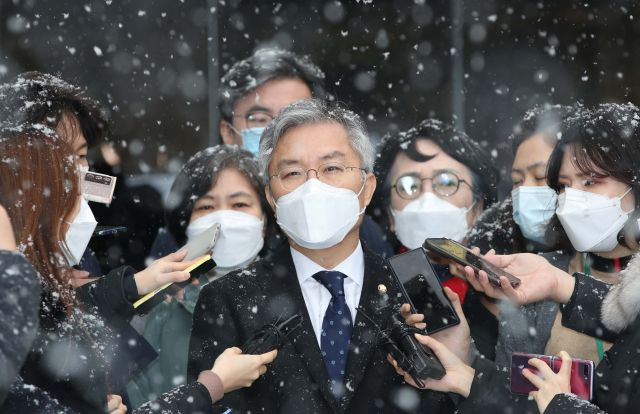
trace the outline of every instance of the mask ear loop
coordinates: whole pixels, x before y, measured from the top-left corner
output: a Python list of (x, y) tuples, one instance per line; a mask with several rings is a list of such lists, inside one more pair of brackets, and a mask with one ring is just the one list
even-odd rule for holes
[(225, 122), (230, 129), (239, 136), (242, 137), (242, 133), (237, 129), (230, 123), (230, 122), (226, 121)]
[(467, 213), (473, 209), (477, 203), (478, 200), (474, 200), (470, 207), (469, 206), (466, 210), (465, 208), (465, 213)]
[[(361, 188), (357, 194), (356, 193), (356, 198), (359, 202), (359, 197), (363, 190), (366, 184), (366, 173), (364, 170), (360, 170), (362, 173), (363, 182)], [(365, 211), (368, 206), (369, 205), (365, 205), (362, 209), (357, 215), (358, 216), (362, 215)]]
[[(618, 198), (620, 201), (621, 202), (624, 197), (630, 192), (631, 192), (632, 188), (633, 187), (629, 187), (629, 189), (623, 194), (619, 197)], [(631, 214), (634, 210), (635, 212), (635, 207), (634, 207), (629, 211), (627, 212), (623, 210), (622, 209), (620, 205), (621, 210), (626, 214)]]

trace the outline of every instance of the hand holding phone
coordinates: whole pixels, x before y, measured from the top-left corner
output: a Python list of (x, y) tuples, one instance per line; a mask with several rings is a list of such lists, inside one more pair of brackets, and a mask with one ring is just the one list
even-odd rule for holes
[(489, 279), (490, 283), (496, 286), (500, 286), (500, 278), (503, 277), (507, 278), (512, 287), (518, 287), (521, 281), (516, 277), (493, 265), (461, 244), (452, 240), (445, 238), (429, 238), (425, 240), (423, 247), (432, 252), (450, 259), (464, 266), (468, 266), (472, 268), (477, 272), (482, 271), (486, 272)]
[[(154, 288), (150, 291), (148, 287), (146, 291), (142, 290), (138, 281), (143, 278), (136, 278), (139, 292), (144, 295), (132, 304), (137, 313), (142, 314), (146, 313), (152, 308), (163, 300), (166, 292), (175, 293), (190, 283), (194, 278), (203, 274), (215, 267), (215, 263), (210, 255), (204, 255), (199, 258), (192, 261), (174, 263), (173, 266), (180, 266), (182, 270), (176, 271), (162, 277), (169, 280), (167, 283), (160, 282), (156, 276)], [(179, 251), (165, 257), (171, 257), (178, 258), (185, 254), (184, 251)], [(154, 262), (154, 264), (158, 263), (159, 261)]]
[[(526, 368), (536, 375), (539, 373), (538, 369), (529, 364), (529, 360), (533, 358), (539, 359), (548, 365), (554, 373), (559, 373), (562, 363), (562, 359), (555, 356), (520, 353), (513, 353), (511, 361), (511, 392), (515, 394), (529, 395), (530, 391), (536, 391), (537, 387), (523, 375), (522, 369)], [(571, 365), (570, 384), (571, 392), (583, 399), (587, 400), (591, 400), (593, 391), (593, 380), (594, 362), (589, 360), (572, 359)]]

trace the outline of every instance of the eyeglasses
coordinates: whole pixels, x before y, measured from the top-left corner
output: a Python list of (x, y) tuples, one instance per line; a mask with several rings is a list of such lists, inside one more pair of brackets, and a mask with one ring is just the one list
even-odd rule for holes
[(315, 171), (317, 179), (326, 184), (336, 187), (347, 187), (354, 183), (355, 179), (359, 178), (361, 184), (364, 180), (365, 176), (365, 170), (359, 167), (350, 167), (340, 163), (327, 163), (321, 165), (316, 169), (304, 169), (300, 167), (292, 167), (286, 168), (271, 176), (277, 178), (282, 188), (288, 191), (293, 191), (302, 185), (308, 180), (310, 171)]
[(264, 111), (253, 111), (243, 115), (234, 115), (234, 117), (239, 117), (243, 118), (245, 122), (241, 129), (250, 128), (261, 128), (266, 127), (273, 121), (274, 117), (271, 113)]
[(460, 183), (464, 183), (471, 188), (471, 185), (466, 181), (460, 178), (454, 173), (450, 171), (443, 171), (437, 173), (431, 177), (422, 178), (411, 174), (400, 176), (392, 187), (401, 198), (409, 200), (417, 199), (423, 192), (423, 183), (426, 179), (431, 181), (432, 189), (435, 194), (445, 197), (451, 196), (457, 192), (460, 186)]

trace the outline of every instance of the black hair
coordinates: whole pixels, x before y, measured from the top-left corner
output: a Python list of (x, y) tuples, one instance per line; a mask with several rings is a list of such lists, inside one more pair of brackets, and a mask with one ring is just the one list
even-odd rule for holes
[(290, 51), (272, 48), (263, 48), (258, 50), (251, 56), (234, 64), (221, 79), (219, 105), (222, 119), (231, 122), (234, 107), (237, 100), (267, 82), (276, 79), (297, 78), (303, 81), (310, 89), (314, 98), (325, 99), (324, 74), (307, 56), (299, 56)]
[(71, 128), (70, 133), (74, 133), (74, 128), (79, 127), (87, 142), (89, 149), (108, 139), (110, 134), (108, 114), (99, 102), (89, 97), (84, 90), (50, 74), (33, 71), (18, 75), (14, 81), (0, 86), (0, 122), (5, 126), (42, 124), (56, 130), (65, 116), (72, 116), (77, 122), (64, 127)]
[(166, 204), (166, 220), (169, 231), (179, 245), (183, 245), (186, 241), (186, 230), (196, 201), (208, 192), (216, 183), (220, 172), (227, 168), (232, 168), (237, 170), (247, 177), (252, 186), (259, 196), (262, 210), (267, 218), (267, 234), (274, 229), (274, 224), (264, 192), (264, 182), (257, 163), (251, 153), (234, 145), (218, 145), (200, 151), (190, 158), (178, 173), (171, 187)]
[(388, 216), (392, 185), (390, 181), (390, 173), (398, 154), (403, 153), (412, 160), (419, 162), (428, 161), (434, 157), (418, 152), (416, 143), (419, 139), (432, 140), (448, 155), (464, 165), (470, 170), (472, 177), (472, 189), (474, 201), (483, 201), (485, 208), (497, 200), (497, 191), (498, 171), (494, 166), (494, 162), (484, 149), (464, 132), (458, 130), (452, 126), (435, 119), (425, 119), (418, 126), (397, 134), (388, 134), (382, 138), (376, 160), (374, 172), (378, 180), (382, 185), (381, 189), (377, 190), (371, 203), (370, 214), (388, 231)]
[(545, 105), (537, 106), (527, 111), (523, 117), (513, 128), (513, 132), (508, 138), (511, 143), (514, 156), (519, 146), (526, 140), (532, 136), (540, 133), (551, 146), (555, 146), (560, 137), (560, 127), (563, 119), (573, 113), (580, 111), (584, 108), (580, 102), (570, 106), (566, 105)]
[[(640, 171), (640, 111), (634, 104), (615, 104), (608, 103), (598, 105), (591, 109), (578, 111), (576, 114), (567, 116), (563, 123), (561, 131), (562, 137), (550, 156), (547, 172), (547, 184), (559, 193), (563, 186), (559, 182), (559, 174), (565, 152), (570, 151), (574, 167), (586, 175), (609, 176), (630, 186), (635, 199), (635, 211), (640, 211), (640, 180), (638, 176)], [(559, 232), (562, 246), (567, 247), (568, 237), (555, 215), (547, 230), (547, 235), (551, 232)]]

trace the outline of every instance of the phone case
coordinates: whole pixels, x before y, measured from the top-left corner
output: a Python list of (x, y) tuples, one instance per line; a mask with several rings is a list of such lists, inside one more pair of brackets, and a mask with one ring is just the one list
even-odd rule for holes
[[(460, 323), (458, 316), (446, 295), (423, 249), (419, 248), (394, 256), (387, 259), (396, 283), (414, 313), (424, 313), (427, 326), (426, 333), (431, 334)], [(427, 309), (416, 309), (416, 303), (426, 302)], [(407, 288), (411, 288), (414, 298), (408, 293)]]
[(217, 240), (220, 229), (220, 223), (215, 223), (215, 224), (200, 234), (196, 236), (185, 245), (182, 249), (187, 249), (187, 254), (184, 260), (186, 261), (195, 259), (207, 254), (212, 255), (212, 250)]
[[(463, 265), (472, 267), (476, 272), (482, 270), (486, 272), (490, 282), (499, 287), (501, 275), (506, 277), (514, 288), (520, 285), (520, 279), (508, 273), (501, 269), (494, 266), (461, 244), (453, 240), (445, 238), (429, 238), (424, 241), (423, 248), (424, 248)], [(450, 248), (455, 250), (456, 255), (440, 246), (441, 242), (449, 244)]]
[[(553, 371), (557, 373), (561, 367), (562, 361), (559, 357), (543, 355), (520, 353), (513, 353), (511, 361), (511, 373), (510, 380), (512, 393), (527, 395), (532, 391), (537, 389), (522, 373), (522, 369), (527, 368), (531, 370), (535, 375), (539, 371), (528, 364), (530, 358), (537, 358), (543, 360)], [(594, 365), (593, 361), (577, 359), (573, 359), (570, 381), (571, 388), (571, 392), (581, 398), (587, 400), (591, 400), (593, 391), (593, 377)]]

